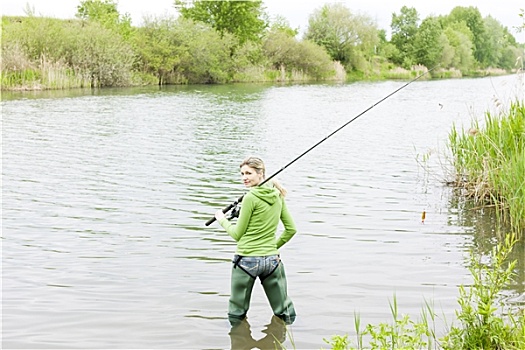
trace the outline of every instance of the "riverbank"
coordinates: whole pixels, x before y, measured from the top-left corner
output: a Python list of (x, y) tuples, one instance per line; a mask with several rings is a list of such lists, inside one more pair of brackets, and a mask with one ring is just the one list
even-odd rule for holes
[[(414, 65), (409, 70), (396, 65), (386, 58), (378, 55), (363, 59), (359, 67), (345, 67), (338, 61), (334, 61), (323, 47), (306, 40), (299, 41), (293, 36), (283, 34), (282, 29), (271, 29), (260, 43), (252, 42), (241, 44), (232, 37), (219, 35), (213, 28), (181, 19), (164, 18), (151, 20), (142, 27), (108, 28), (97, 22), (76, 19), (68, 20), (40, 17), (18, 17), (2, 16), (2, 64), (1, 91), (57, 90), (61, 89), (193, 84), (256, 83), (297, 83), (317, 81), (335, 81), (342, 82), (411, 79), (428, 69), (423, 65)], [(453, 67), (433, 70), (431, 75), (423, 78), (439, 79), (488, 76), (510, 74), (512, 70), (497, 68), (477, 68), (473, 66), (462, 70)], [(281, 51), (282, 46), (288, 48), (285, 52)]]
[[(427, 68), (423, 70), (418, 67), (408, 70), (398, 67), (388, 70), (363, 73), (346, 73), (343, 68), (338, 62), (334, 62), (334, 77), (320, 80), (315, 80), (301, 72), (295, 71), (290, 72), (275, 70), (260, 71), (256, 74), (250, 75), (246, 74), (240, 78), (228, 84), (243, 83), (302, 83), (326, 81), (346, 82), (369, 81), (409, 80), (424, 72)], [(33, 91), (79, 89), (92, 88), (88, 80), (68, 74), (68, 69), (56, 63), (51, 68), (38, 66), (34, 69), (15, 71), (6, 71), (2, 78), (1, 91)], [(500, 76), (509, 75), (514, 73), (499, 69), (486, 69), (473, 72), (469, 75), (464, 75), (457, 69), (443, 70), (434, 71), (429, 77), (422, 77), (422, 79), (456, 79), (477, 77)], [(128, 85), (121, 85), (117, 87), (155, 86), (160, 84), (149, 79), (138, 79)], [(183, 83), (166, 85), (179, 85), (194, 84), (188, 80)]]

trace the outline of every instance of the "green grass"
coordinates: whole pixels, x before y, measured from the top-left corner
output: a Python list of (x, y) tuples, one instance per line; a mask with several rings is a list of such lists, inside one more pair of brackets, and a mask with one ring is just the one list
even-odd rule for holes
[(464, 189), (465, 195), (482, 205), (495, 205), (503, 220), (510, 223), (512, 229), (522, 233), (525, 228), (525, 109), (523, 101), (514, 101), (508, 111), (499, 115), (493, 115), (487, 111), (483, 127), (478, 121), (473, 123), (469, 131), (459, 132), (454, 125), (449, 137), (449, 142), (456, 174), (455, 184)]

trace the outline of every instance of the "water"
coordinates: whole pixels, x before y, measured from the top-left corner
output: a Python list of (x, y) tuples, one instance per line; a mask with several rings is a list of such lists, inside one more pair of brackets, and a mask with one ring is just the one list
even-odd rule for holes
[[(414, 82), (346, 127), (278, 176), (289, 191), (288, 205), (298, 226), (298, 234), (281, 251), (288, 275), (289, 291), (298, 312), (298, 321), (286, 331), (271, 323), (271, 311), (260, 285), (256, 284), (248, 317), (250, 327), (231, 334), (226, 315), (233, 241), (217, 224), (205, 228), (204, 221), (243, 193), (237, 164), (247, 155), (256, 154), (264, 158), (270, 175), (368, 107), (401, 86), (402, 82), (357, 83), (353, 84), (194, 86), (63, 92), (4, 93), (2, 105), (3, 189), (2, 254), (3, 272), (3, 348), (70, 348), (226, 349), (243, 342), (261, 347), (267, 332), (286, 333), (285, 347), (298, 349), (327, 347), (323, 340), (335, 334), (354, 334), (354, 315), (359, 312), (362, 324), (391, 321), (389, 303), (395, 294), (401, 313), (417, 318), (426, 299), (451, 323), (457, 305), (458, 285), (471, 282), (466, 263), (471, 248), (487, 253), (494, 244), (494, 217), (472, 211), (442, 183), (447, 178), (447, 136), (453, 124), (469, 126), (472, 118), (483, 119), (483, 112), (523, 94), (523, 86), (517, 76), (490, 78)], [(523, 296), (525, 288), (524, 244), (516, 249), (518, 280), (507, 290), (510, 298)], [(420, 223), (423, 209), (428, 213), (424, 224)]]

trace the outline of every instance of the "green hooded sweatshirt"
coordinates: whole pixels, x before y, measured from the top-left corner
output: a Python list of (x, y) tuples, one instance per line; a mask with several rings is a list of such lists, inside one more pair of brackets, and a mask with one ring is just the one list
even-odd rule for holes
[[(293, 220), (288, 210), (284, 199), (275, 187), (260, 186), (252, 187), (248, 193), (243, 198), (238, 220), (235, 225), (225, 218), (221, 219), (219, 223), (237, 243), (237, 254), (244, 256), (266, 256), (279, 254), (279, 248), (291, 239), (296, 232), (296, 228)], [(277, 240), (276, 233), (278, 226), (280, 220), (284, 226), (284, 231)]]

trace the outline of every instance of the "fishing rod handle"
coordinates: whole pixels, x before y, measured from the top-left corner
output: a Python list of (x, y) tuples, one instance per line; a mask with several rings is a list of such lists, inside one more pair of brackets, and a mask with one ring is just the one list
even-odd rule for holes
[[(221, 210), (223, 211), (221, 212), (226, 213), (242, 201), (243, 196), (242, 196), (237, 199), (237, 200)], [(216, 219), (214, 215), (213, 217), (208, 220), (205, 224), (205, 226), (208, 226), (212, 224)]]

